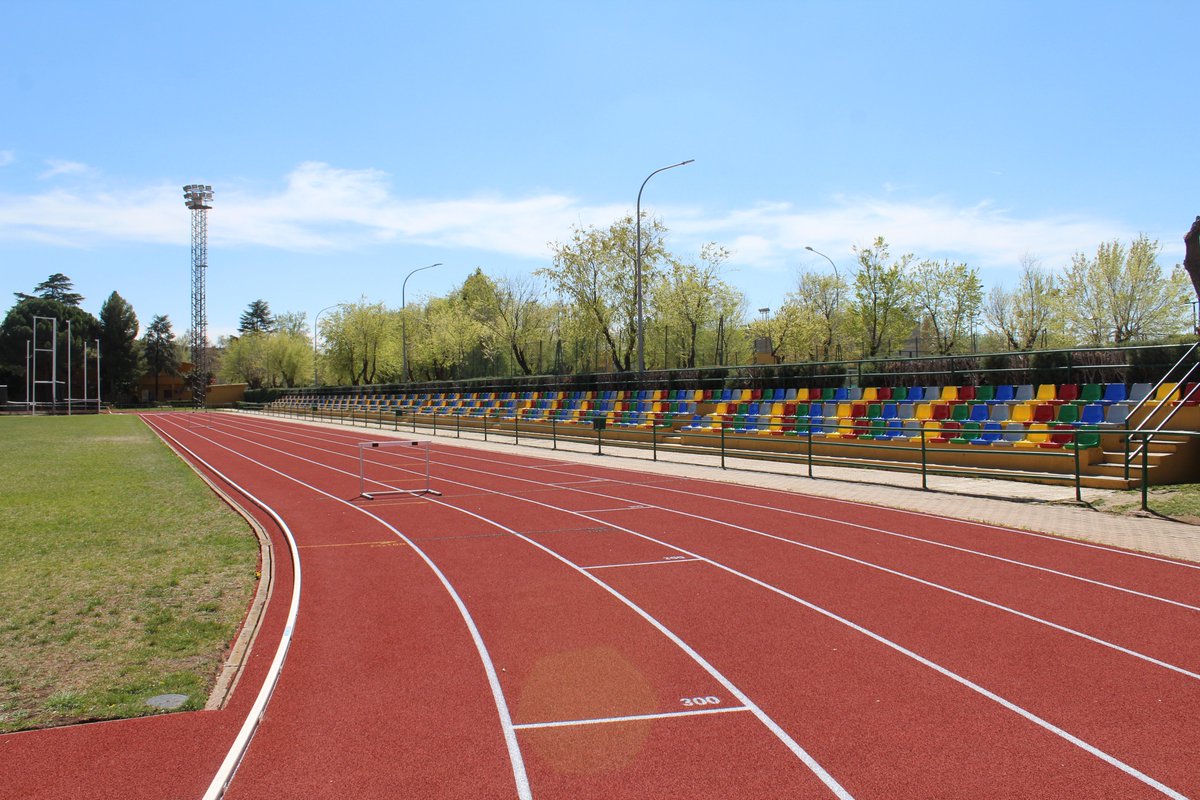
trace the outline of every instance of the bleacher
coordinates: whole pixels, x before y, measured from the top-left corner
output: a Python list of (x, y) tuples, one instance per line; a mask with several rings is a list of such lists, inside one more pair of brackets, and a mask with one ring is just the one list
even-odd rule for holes
[[(1106, 433), (1152, 424), (1174, 410), (1173, 429), (1200, 430), (1200, 392), (1194, 382), (1184, 385), (1138, 383), (953, 385), (688, 389), (396, 392), (355, 391), (326, 394), (296, 393), (271, 404), (278, 411), (383, 420), (401, 418), (435, 426), (506, 426), (528, 434), (581, 426), (605, 428), (609, 439), (709, 447), (764, 453), (815, 452), (821, 457), (878, 462), (923, 462), (990, 465), (986, 451), (1002, 451), (1018, 456), (1059, 451), (1071, 459), (1006, 458), (1005, 471), (1024, 470), (1037, 475), (1082, 471), (1097, 485), (1115, 485), (1126, 475), (1124, 435), (1106, 437)], [(1194, 469), (1198, 440), (1174, 442), (1164, 438), (1151, 446), (1155, 466), (1169, 466), (1167, 455), (1183, 450), (1189, 457), (1173, 460), (1183, 467), (1159, 470), (1160, 483), (1176, 480), (1180, 470)]]

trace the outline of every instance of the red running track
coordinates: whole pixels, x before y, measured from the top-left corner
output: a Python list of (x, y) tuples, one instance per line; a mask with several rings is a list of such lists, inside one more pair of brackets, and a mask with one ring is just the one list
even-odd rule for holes
[[(304, 585), (292, 645), (267, 711), (228, 789), (227, 797), (716, 798), (739, 797), (967, 798), (1200, 797), (1200, 570), (1194, 565), (973, 523), (759, 489), (431, 444), (433, 483), (443, 496), (359, 498), (357, 443), (379, 436), (219, 414), (205, 427), (191, 427), (179, 416), (153, 415), (148, 423), (279, 512), (298, 542)], [(200, 797), (248, 711), (282, 627), (285, 592), (275, 591), (250, 669), (227, 710), (0, 737), (0, 796), (105, 796), (67, 788), (86, 775), (137, 774), (108, 797)], [(373, 489), (412, 484), (422, 475), (421, 450), (389, 450), (372, 469)], [(174, 753), (169, 778), (138, 788), (157, 772), (131, 766), (144, 742), (157, 759)], [(87, 768), (62, 771), (63, 760), (44, 755), (76, 748)], [(9, 778), (18, 758), (29, 758), (28, 780)]]

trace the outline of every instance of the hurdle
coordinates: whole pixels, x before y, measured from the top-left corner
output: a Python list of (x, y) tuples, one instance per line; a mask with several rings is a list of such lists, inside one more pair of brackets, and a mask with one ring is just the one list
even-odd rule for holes
[[(430, 488), (430, 450), (428, 441), (409, 440), (365, 441), (358, 444), (359, 462), (359, 496), (369, 500), (386, 495), (405, 494), (418, 496), (423, 495), (430, 495), (441, 496), (441, 492)], [(369, 492), (365, 491), (366, 485), (365, 471), (366, 455), (370, 450), (380, 449), (403, 448), (406, 447), (424, 447), (424, 472), (425, 486), (421, 489), (391, 489)]]

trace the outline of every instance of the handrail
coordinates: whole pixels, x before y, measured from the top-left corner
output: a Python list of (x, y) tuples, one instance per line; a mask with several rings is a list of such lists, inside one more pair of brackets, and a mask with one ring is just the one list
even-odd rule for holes
[[(1190, 346), (1176, 363), (1165, 372), (1162, 377), (1150, 390), (1126, 415), (1124, 425), (1126, 429), (1130, 428), (1130, 419), (1157, 394), (1158, 390), (1165, 384), (1174, 371), (1200, 346), (1200, 340)], [(1178, 411), (1183, 405), (1183, 397), (1179, 403), (1157, 427), (1142, 439), (1142, 444), (1131, 452), (1127, 450), (1126, 462), (1127, 464), (1140, 453), (1141, 449), (1148, 446), (1155, 433), (1159, 432), (1162, 428)], [(1200, 362), (1196, 363), (1176, 383), (1185, 383), (1196, 371), (1200, 366)]]

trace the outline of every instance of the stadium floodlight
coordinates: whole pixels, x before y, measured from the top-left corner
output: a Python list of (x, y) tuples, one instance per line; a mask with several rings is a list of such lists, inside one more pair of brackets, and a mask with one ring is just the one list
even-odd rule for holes
[(667, 170), (693, 163), (695, 159), (689, 159), (684, 161), (658, 169), (648, 175), (639, 189), (636, 205), (635, 269), (637, 325), (638, 372), (643, 374), (645, 370), (644, 347), (644, 327), (641, 246), (641, 228), (640, 205), (642, 193), (646, 184), (654, 175)]
[(439, 262), (427, 266), (418, 268), (409, 272), (402, 283), (401, 331), (402, 335), (402, 379), (404, 383), (408, 383), (410, 379), (407, 356), (406, 327), (406, 298), (405, 294), (407, 281), (411, 276), (417, 272), (443, 265)]
[(183, 187), (185, 204), (188, 208), (193, 210), (210, 209), (213, 198), (213, 191), (210, 185), (191, 184)]
[(211, 185), (190, 184), (183, 187), (185, 204), (192, 212), (191, 229), (191, 302), (192, 310), (190, 340), (190, 353), (193, 365), (191, 380), (194, 400), (200, 405), (204, 405), (206, 401), (208, 362), (207, 355), (207, 312), (206, 289), (207, 251), (207, 212), (211, 207), (213, 193)]

